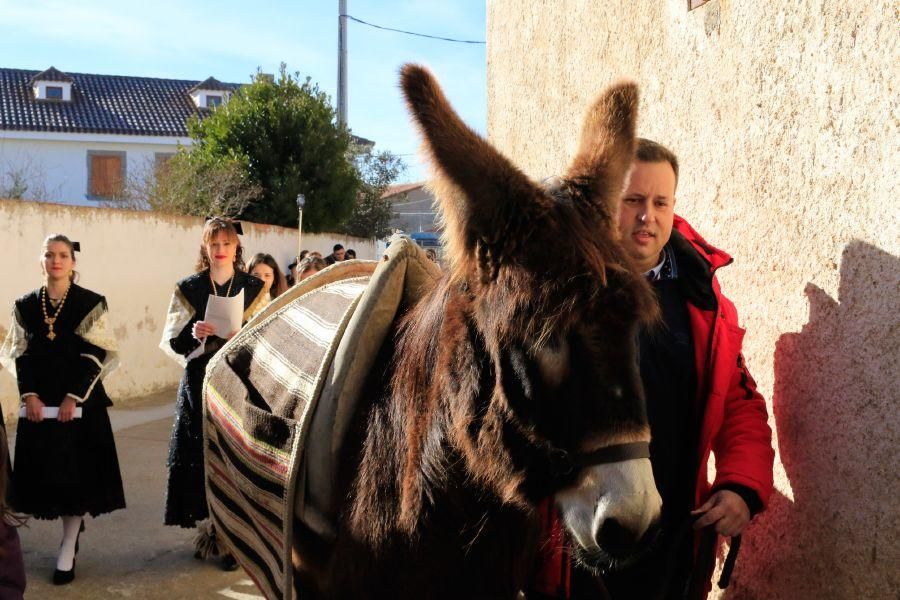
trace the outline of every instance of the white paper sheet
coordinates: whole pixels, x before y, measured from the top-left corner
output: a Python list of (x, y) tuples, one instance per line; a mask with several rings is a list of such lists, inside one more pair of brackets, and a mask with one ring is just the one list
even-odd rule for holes
[[(228, 297), (217, 296), (210, 294), (208, 299), (206, 312), (203, 320), (215, 327), (217, 336), (226, 339), (228, 335), (239, 330), (242, 324), (244, 308), (244, 292), (242, 288), (236, 296)], [(201, 345), (187, 356), (187, 361), (205, 353), (205, 340), (201, 340)]]
[(210, 295), (207, 305), (206, 314), (204, 320), (216, 328), (216, 335), (224, 339), (231, 333), (238, 331), (241, 327), (244, 305), (244, 290), (242, 289), (235, 296), (225, 297)]
[[(58, 419), (59, 407), (49, 407), (45, 406), (42, 410), (42, 415), (44, 419)], [(82, 408), (76, 406), (74, 418), (82, 418)], [(26, 406), (21, 406), (19, 413), (19, 418), (26, 418)]]

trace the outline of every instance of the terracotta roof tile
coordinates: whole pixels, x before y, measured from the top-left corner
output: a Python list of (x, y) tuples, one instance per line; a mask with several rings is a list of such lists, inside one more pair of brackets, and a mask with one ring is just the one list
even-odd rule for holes
[(417, 182), (389, 186), (382, 195), (382, 198), (390, 197), (406, 193), (425, 186), (425, 181)]
[(222, 91), (234, 91), (234, 86), (230, 84), (225, 84), (212, 77), (208, 77), (207, 79), (191, 87), (188, 91), (191, 92), (199, 90)]
[(60, 71), (52, 66), (44, 71), (37, 74), (31, 79), (30, 83), (34, 83), (36, 81), (41, 81), (64, 82), (71, 83), (73, 82), (73, 78), (67, 74)]

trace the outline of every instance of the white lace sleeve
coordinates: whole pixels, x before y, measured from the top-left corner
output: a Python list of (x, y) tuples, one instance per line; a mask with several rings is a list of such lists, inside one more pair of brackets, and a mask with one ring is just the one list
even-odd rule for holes
[(163, 351), (167, 355), (184, 368), (187, 362), (185, 357), (174, 350), (169, 341), (177, 337), (194, 316), (194, 310), (182, 293), (180, 289), (176, 286), (170, 303), (162, 336), (159, 346)]
[(14, 306), (11, 319), (10, 328), (0, 348), (0, 366), (16, 377), (16, 359), (24, 353), (27, 346), (24, 329), (22, 325), (22, 320), (20, 315), (18, 309)]

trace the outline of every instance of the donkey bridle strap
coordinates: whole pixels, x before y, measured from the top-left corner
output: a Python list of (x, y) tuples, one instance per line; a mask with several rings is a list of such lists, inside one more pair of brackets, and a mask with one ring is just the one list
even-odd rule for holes
[(584, 467), (650, 457), (649, 442), (631, 442), (633, 443), (616, 444), (603, 447), (591, 452), (572, 454), (564, 450), (556, 448), (551, 449), (549, 455), (553, 472), (558, 476), (567, 476)]
[(576, 454), (571, 458), (573, 465), (576, 469), (588, 466), (618, 462), (635, 459), (650, 458), (650, 453), (649, 442), (642, 442), (636, 442), (610, 445), (603, 447), (591, 452)]

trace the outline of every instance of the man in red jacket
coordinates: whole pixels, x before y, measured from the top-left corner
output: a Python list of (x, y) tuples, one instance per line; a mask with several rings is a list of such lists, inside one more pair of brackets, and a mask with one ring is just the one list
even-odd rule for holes
[[(693, 526), (696, 532), (708, 528), (725, 537), (739, 536), (754, 515), (764, 508), (772, 489), (773, 452), (765, 402), (757, 390), (741, 352), (743, 334), (734, 305), (722, 294), (714, 272), (733, 261), (728, 254), (709, 245), (674, 211), (679, 162), (672, 152), (655, 142), (640, 138), (631, 176), (620, 207), (619, 228), (624, 248), (655, 288), (664, 324), (640, 333), (639, 343), (641, 379), (645, 390), (651, 435), (651, 462), (663, 505), (660, 536), (652, 551), (627, 568), (596, 578), (578, 567), (560, 568), (569, 552), (544, 556), (529, 598), (604, 598), (604, 592), (614, 599), (704, 597), (709, 589), (715, 553), (700, 551), (699, 536), (684, 528), (691, 514), (697, 519)], [(706, 478), (710, 452), (715, 454), (716, 478), (711, 484)], [(547, 535), (559, 535), (559, 525), (555, 522)]]

